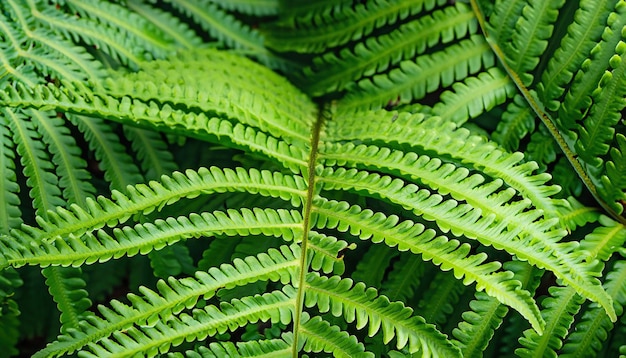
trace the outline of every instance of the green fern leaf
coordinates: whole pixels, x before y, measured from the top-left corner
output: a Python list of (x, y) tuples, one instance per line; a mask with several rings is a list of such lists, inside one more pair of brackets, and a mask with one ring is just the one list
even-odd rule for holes
[(280, 51), (294, 51), (304, 53), (319, 53), (329, 48), (362, 39), (381, 27), (393, 25), (405, 19), (444, 4), (445, 0), (420, 0), (409, 3), (399, 0), (386, 0), (360, 4), (351, 7), (351, 1), (318, 1), (314, 3), (292, 1), (281, 19), (268, 28), (267, 46)]
[(556, 111), (560, 105), (559, 99), (564, 93), (566, 87), (573, 78), (575, 73), (599, 38), (604, 30), (604, 22), (611, 10), (613, 1), (582, 0), (577, 10), (565, 36), (561, 41), (560, 46), (555, 52), (542, 75), (541, 81), (537, 86), (538, 95), (548, 110)]
[(584, 121), (579, 134), (581, 138), (576, 143), (576, 149), (580, 159), (587, 164), (591, 175), (595, 176), (603, 161), (601, 157), (607, 154), (609, 150), (609, 144), (614, 140), (615, 132), (614, 126), (621, 120), (621, 112), (626, 106), (626, 101), (615, 100), (615, 98), (626, 98), (626, 43), (620, 42), (615, 49), (616, 53), (609, 61), (611, 69), (602, 76), (599, 87), (592, 94), (593, 105)]
[(451, 357), (460, 356), (460, 352), (439, 332), (431, 325), (426, 324), (422, 318), (412, 315), (412, 311), (399, 302), (390, 303), (386, 296), (379, 296), (374, 288), (367, 288), (361, 283), (353, 284), (351, 279), (342, 279), (336, 276), (330, 278), (322, 277), (311, 273), (307, 279), (305, 295), (305, 306), (310, 307), (317, 306), (321, 312), (330, 312), (336, 316), (343, 316), (347, 322), (356, 322), (356, 328), (368, 327), (368, 335), (372, 336), (382, 329), (384, 344), (396, 338), (395, 346), (399, 349), (407, 347), (410, 352), (421, 352), (426, 355)]
[(292, 338), (290, 334), (285, 333), (282, 338), (253, 341), (237, 342), (236, 345), (231, 342), (212, 342), (207, 347), (201, 346), (197, 347), (194, 351), (187, 351), (185, 356), (179, 353), (168, 353), (168, 357), (173, 358), (185, 357), (196, 358), (220, 358), (224, 357), (235, 358), (253, 357), (258, 358), (286, 358), (291, 357), (291, 352)]
[(211, 36), (233, 48), (249, 50), (253, 56), (269, 62), (271, 56), (269, 52), (263, 45), (263, 37), (258, 30), (254, 29), (223, 10), (212, 1), (208, 0), (193, 1), (185, 0), (167, 0), (172, 6), (193, 19), (199, 26)]
[(464, 123), (471, 118), (474, 118), (498, 105), (503, 103), (515, 93), (515, 87), (509, 78), (500, 70), (494, 67), (485, 72), (481, 72), (477, 77), (469, 77), (462, 82), (456, 83), (452, 86), (453, 91), (445, 91), (441, 96), (441, 101), (434, 106), (432, 114), (436, 115), (458, 124)]
[(350, 358), (354, 357), (373, 358), (373, 354), (365, 351), (363, 344), (359, 342), (357, 338), (348, 334), (347, 332), (341, 331), (339, 327), (332, 325), (318, 316), (316, 316), (303, 322), (299, 328), (299, 330), (305, 339), (303, 350), (307, 352), (317, 353), (321, 352), (332, 353), (334, 357), (339, 357)]
[(490, 295), (519, 311), (522, 315), (532, 323), (534, 328), (541, 332), (541, 320), (536, 305), (527, 291), (521, 290), (519, 281), (512, 280), (512, 272), (497, 272), (501, 265), (497, 262), (486, 262), (487, 254), (470, 255), (470, 246), (435, 234), (433, 230), (425, 230), (424, 226), (408, 221), (399, 222), (398, 218), (393, 216), (389, 217), (353, 206), (349, 207), (346, 203), (325, 202), (316, 205), (313, 212), (317, 214), (316, 223), (317, 227), (336, 228), (341, 231), (347, 231), (364, 239), (370, 239), (375, 243), (384, 242), (389, 246), (398, 246), (398, 250), (403, 251), (409, 250), (415, 254), (421, 254), (424, 260), (431, 261), (445, 271), (452, 270), (457, 279), (463, 278), (463, 283), (467, 285), (476, 282), (479, 290), (485, 290)]
[(258, 321), (287, 324), (291, 322), (295, 291), (288, 285), (281, 291), (276, 291), (259, 296), (249, 297), (227, 303), (223, 302), (219, 307), (210, 305), (202, 309), (196, 309), (190, 315), (182, 314), (178, 317), (171, 317), (167, 324), (158, 321), (155, 326), (131, 327), (125, 333), (117, 332), (110, 338), (105, 338), (97, 343), (90, 343), (87, 347), (91, 352), (80, 352), (83, 357), (100, 357), (113, 354), (121, 354), (129, 356), (141, 354), (147, 357), (153, 357), (168, 350), (172, 346), (177, 346), (186, 341), (198, 340), (217, 333), (223, 333), (229, 330), (233, 330), (250, 322)]
[(59, 185), (63, 189), (62, 193), (65, 200), (69, 203), (75, 203), (79, 205), (85, 205), (85, 198), (92, 197), (95, 193), (95, 189), (89, 181), (91, 175), (86, 171), (87, 164), (81, 157), (82, 154), (70, 132), (63, 120), (52, 113), (44, 113), (32, 110), (27, 112), (35, 124), (38, 131), (42, 134), (42, 138), (52, 155), (52, 160), (56, 165), (56, 171), (59, 176)]
[(349, 92), (342, 98), (340, 102), (344, 109), (359, 110), (384, 108), (391, 103), (403, 104), (424, 98), (427, 94), (449, 86), (456, 81), (464, 80), (469, 74), (474, 74), (485, 68), (493, 66), (494, 58), (487, 45), (481, 37), (473, 36), (457, 43), (446, 47), (442, 50), (429, 54), (424, 54), (412, 60), (406, 60), (401, 62), (387, 73), (375, 75), (370, 78), (364, 78), (351, 87)]
[(24, 169), (24, 173), (28, 179), (26, 183), (31, 189), (29, 194), (33, 200), (33, 206), (39, 216), (46, 216), (46, 210), (55, 208), (64, 204), (58, 184), (58, 178), (54, 172), (54, 166), (50, 160), (49, 155), (40, 139), (40, 134), (35, 131), (34, 124), (30, 121), (26, 120), (26, 116), (21, 112), (15, 112), (7, 108), (3, 108), (1, 113), (8, 119), (14, 142), (17, 143), (17, 152), (20, 156)]
[[(305, 91), (314, 96), (343, 90), (347, 85), (364, 77), (385, 71), (390, 67), (396, 65), (405, 60), (411, 60), (416, 54), (422, 54), (426, 48), (447, 43), (465, 36), (476, 31), (475, 19), (469, 7), (461, 2), (421, 17), (416, 21), (409, 22), (397, 28), (394, 32), (370, 38), (353, 48), (343, 48), (339, 54), (328, 52), (314, 58), (311, 66), (304, 68), (300, 81)], [(461, 53), (466, 53), (470, 47), (466, 45), (455, 51)], [(463, 68), (459, 59), (456, 66), (459, 72)], [(453, 50), (446, 50), (448, 56)], [(379, 13), (372, 13), (379, 17)], [(463, 77), (460, 73), (457, 77)], [(475, 68), (476, 66), (466, 65)], [(436, 59), (431, 62), (436, 63)]]
[(453, 311), (455, 306), (459, 303), (460, 297), (464, 292), (466, 287), (459, 282), (454, 276), (446, 272), (439, 272), (430, 282), (428, 287), (421, 297), (416, 309), (427, 322), (435, 324), (438, 327), (442, 327), (448, 320)]
[(463, 313), (462, 317), (464, 321), (459, 323), (459, 327), (453, 330), (453, 334), (459, 341), (458, 345), (462, 352), (464, 357), (480, 357), (485, 349), (492, 336), (494, 331), (501, 325), (504, 317), (508, 312), (508, 308), (502, 305), (496, 300), (493, 299), (482, 292), (477, 292), (475, 295), (476, 299), (470, 302), (471, 311), (467, 311)]
[(594, 46), (590, 53), (589, 59), (585, 60), (579, 69), (564, 98), (557, 117), (563, 119), (561, 130), (569, 131), (570, 130), (578, 131), (579, 120), (582, 120), (592, 104), (591, 95), (597, 87), (601, 78), (605, 73), (610, 60), (615, 54), (616, 47), (622, 39), (621, 31), (626, 24), (626, 6), (622, 1), (614, 2), (614, 7), (613, 11), (607, 18), (607, 24), (602, 34), (602, 40)]
[(598, 188), (598, 192), (602, 195), (616, 212), (621, 213), (623, 209), (622, 205), (618, 204), (626, 201), (626, 176), (623, 174), (626, 173), (626, 156), (623, 154), (626, 153), (626, 136), (618, 132), (615, 136), (616, 145), (610, 149), (611, 160), (606, 162), (604, 174), (600, 178), (601, 184)]
[(140, 288), (142, 296), (129, 295), (130, 306), (115, 300), (110, 302), (111, 308), (100, 306), (100, 311), (104, 319), (96, 317), (90, 317), (82, 326), (81, 331), (70, 330), (38, 353), (34, 357), (48, 357), (73, 352), (89, 343), (109, 336), (114, 332), (123, 330), (134, 325), (142, 325), (152, 326), (160, 320), (165, 320), (189, 307), (193, 307), (202, 296), (206, 301), (215, 295), (218, 289), (236, 287), (260, 280), (280, 281), (285, 284), (295, 280), (298, 264), (299, 248), (295, 246), (288, 247), (284, 246), (278, 250), (272, 249), (255, 257), (248, 257), (244, 260), (238, 259), (234, 260), (232, 264), (224, 264), (218, 268), (214, 267), (205, 272), (200, 271), (196, 272), (196, 278), (189, 277), (178, 280), (170, 277), (167, 281), (160, 281), (157, 285), (158, 293), (146, 288)]
[(80, 116), (70, 116), (70, 120), (82, 132), (90, 147), (94, 152), (99, 164), (99, 168), (104, 171), (104, 177), (110, 184), (110, 188), (120, 190), (127, 186), (142, 182), (143, 178), (137, 166), (131, 156), (126, 152), (126, 148), (120, 143), (120, 137), (115, 133), (113, 125), (99, 118)]
[(21, 219), (20, 200), (18, 195), (20, 188), (16, 181), (15, 161), (15, 149), (13, 140), (11, 138), (10, 123), (8, 118), (3, 112), (0, 116), (0, 234), (8, 234), (10, 229), (18, 227), (22, 221)]
[(514, 151), (519, 149), (521, 140), (529, 133), (534, 131), (536, 118), (534, 113), (521, 95), (516, 95), (511, 103), (507, 107), (495, 131), (492, 135), (492, 139), (509, 151)]
[(522, 82), (525, 86), (529, 86), (533, 81), (533, 76), (531, 73), (535, 68), (539, 62), (539, 58), (547, 48), (548, 40), (552, 35), (553, 29), (553, 23), (557, 20), (558, 14), (558, 10), (565, 4), (564, 0), (547, 2), (541, 1), (531, 1), (525, 5), (518, 20), (515, 25), (515, 31), (512, 36), (512, 42), (510, 47), (505, 47), (511, 68), (521, 77)]
[[(577, 330), (571, 333), (567, 338), (560, 355), (567, 358), (584, 355), (597, 355), (607, 338), (607, 332), (613, 328), (613, 323), (603, 310), (596, 307), (591, 307), (586, 310), (577, 326)], [(614, 300), (616, 306), (616, 310), (619, 314), (623, 313), (623, 309), (626, 304), (626, 262), (622, 260), (615, 263), (614, 267), (610, 270), (606, 276), (605, 288)]]
[(164, 33), (145, 19), (137, 14), (128, 10), (126, 7), (113, 3), (97, 0), (87, 2), (71, 0), (64, 0), (65, 4), (73, 14), (78, 14), (81, 19), (89, 19), (98, 24), (98, 29), (109, 28), (124, 34), (127, 40), (131, 40), (131, 44), (137, 47), (143, 47), (153, 56), (157, 58), (162, 58), (169, 54), (173, 49), (172, 40), (166, 37)]

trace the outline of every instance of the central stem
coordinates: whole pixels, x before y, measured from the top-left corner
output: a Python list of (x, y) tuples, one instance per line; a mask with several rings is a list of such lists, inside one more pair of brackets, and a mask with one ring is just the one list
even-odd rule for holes
[(308, 164), (307, 195), (303, 210), (303, 234), (301, 244), (300, 270), (298, 280), (298, 286), (293, 327), (293, 334), (294, 340), (292, 348), (292, 357), (298, 358), (298, 348), (299, 330), (302, 314), (304, 307), (304, 296), (306, 276), (308, 269), (308, 239), (310, 227), (310, 220), (313, 198), (315, 194), (315, 181), (316, 177), (315, 168), (321, 129), (326, 119), (330, 117), (330, 112), (328, 104), (323, 104), (319, 106), (317, 119), (312, 129), (312, 133), (310, 153)]

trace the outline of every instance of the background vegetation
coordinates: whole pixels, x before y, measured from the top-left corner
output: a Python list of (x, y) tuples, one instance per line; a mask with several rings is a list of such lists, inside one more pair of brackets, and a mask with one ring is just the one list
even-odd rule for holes
[(626, 2), (613, 0), (546, 1), (350, 0), (119, 0), (4, 0), (0, 8), (0, 356), (108, 356), (271, 357), (285, 356), (392, 357), (428, 356), (613, 357), (626, 355), (626, 315), (625, 217), (626, 151), (623, 116), (626, 103)]

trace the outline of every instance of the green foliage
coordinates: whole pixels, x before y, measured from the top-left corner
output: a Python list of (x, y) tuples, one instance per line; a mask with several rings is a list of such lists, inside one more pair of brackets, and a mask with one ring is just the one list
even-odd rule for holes
[(0, 356), (136, 356), (204, 357), (323, 356), (349, 357), (612, 356), (624, 353), (626, 289), (626, 218), (621, 216), (626, 199), (624, 112), (626, 105), (626, 3), (622, 0), (565, 2), (561, 1), (325, 0), (321, 1), (179, 0), (75, 1), (9, 0), (0, 4), (0, 304)]

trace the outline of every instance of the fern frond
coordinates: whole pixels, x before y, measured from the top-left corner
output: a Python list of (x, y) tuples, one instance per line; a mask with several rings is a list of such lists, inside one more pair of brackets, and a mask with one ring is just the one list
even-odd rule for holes
[(447, 272), (438, 272), (431, 281), (428, 287), (421, 297), (416, 309), (427, 322), (434, 324), (438, 327), (442, 327), (447, 322), (449, 317), (452, 313), (466, 287), (459, 282), (454, 276)]
[(126, 194), (116, 191), (111, 194), (113, 200), (100, 196), (95, 200), (86, 198), (87, 207), (83, 208), (72, 204), (69, 209), (58, 208), (56, 212), (48, 212), (49, 220), (43, 218), (37, 219), (42, 230), (24, 226), (25, 235), (38, 242), (56, 238), (70, 236), (79, 237), (88, 232), (107, 226), (113, 226), (125, 222), (134, 214), (147, 215), (156, 209), (160, 210), (163, 206), (172, 204), (183, 198), (194, 198), (202, 194), (242, 191), (276, 198), (291, 202), (293, 206), (300, 206), (306, 194), (306, 184), (302, 177), (253, 169), (247, 170), (240, 168), (233, 170), (214, 167), (209, 169), (201, 168), (197, 171), (188, 170), (184, 173), (174, 172), (171, 177), (163, 176), (160, 182), (153, 181), (148, 184), (140, 184), (126, 188)]
[(81, 157), (81, 152), (70, 132), (64, 120), (58, 117), (53, 113), (44, 113), (39, 111), (31, 110), (26, 112), (30, 115), (38, 131), (42, 134), (42, 138), (48, 149), (52, 155), (52, 160), (56, 165), (56, 172), (59, 177), (59, 185), (62, 189), (63, 198), (69, 203), (75, 203), (82, 206), (86, 204), (85, 199), (89, 197), (93, 197), (95, 193), (95, 189), (89, 180), (92, 176), (86, 171), (87, 163)]
[(332, 272), (336, 274), (342, 274), (345, 268), (343, 262), (343, 251), (349, 249), (354, 249), (354, 245), (351, 245), (344, 241), (331, 236), (327, 236), (316, 232), (309, 232), (307, 248), (311, 251), (309, 256), (310, 260), (310, 268), (313, 270), (320, 271), (328, 274)]
[(368, 327), (368, 335), (372, 336), (382, 329), (384, 344), (388, 343), (395, 337), (398, 350), (406, 347), (411, 353), (418, 352), (428, 355), (451, 357), (461, 356), (457, 348), (448, 341), (445, 336), (424, 321), (421, 317), (412, 315), (412, 310), (406, 307), (400, 302), (391, 302), (384, 296), (379, 296), (374, 288), (368, 288), (362, 283), (353, 284), (352, 280), (334, 276), (330, 278), (323, 277), (310, 273), (307, 279), (305, 295), (305, 306), (310, 307), (317, 306), (321, 312), (329, 312), (338, 317), (342, 316), (348, 323), (355, 322), (357, 329)]
[[(330, 52), (325, 53), (312, 59), (312, 65), (304, 68), (300, 81), (305, 91), (314, 96), (342, 90), (348, 85), (364, 77), (383, 72), (402, 61), (413, 59), (416, 54), (422, 54), (426, 48), (447, 43), (465, 36), (476, 31), (475, 19), (471, 10), (467, 5), (460, 3), (456, 4), (421, 17), (417, 20), (409, 22), (399, 27), (395, 31), (373, 38), (369, 38), (353, 48), (344, 48), (337, 54)], [(448, 65), (462, 73), (460, 64), (463, 60), (474, 57), (467, 54), (464, 59), (460, 59)], [(455, 51), (464, 54), (472, 47), (466, 45)], [(452, 58), (449, 54), (454, 51), (446, 49), (446, 53)], [(460, 73), (457, 77), (463, 77)], [(467, 65), (466, 67), (477, 67)]]
[(573, 78), (575, 73), (600, 37), (606, 25), (605, 20), (612, 9), (613, 1), (582, 0), (574, 16), (574, 20), (570, 25), (565, 36), (561, 41), (560, 46), (554, 53), (541, 77), (541, 82), (537, 84), (537, 90), (538, 96), (549, 111), (557, 111), (560, 105), (559, 99), (564, 93), (567, 86)]
[(280, 0), (212, 0), (217, 4), (227, 10), (232, 11), (236, 11), (247, 14), (262, 16), (274, 15), (279, 12), (280, 4)]
[[(142, 71), (138, 73), (119, 75), (105, 81), (103, 85), (109, 94), (119, 98), (129, 97), (139, 99), (144, 102), (155, 101), (175, 107), (183, 106), (193, 110), (201, 109), (204, 113), (223, 118), (238, 119), (241, 123), (253, 126), (289, 143), (309, 143), (308, 133), (317, 107), (291, 84), (267, 75), (270, 71), (251, 61), (245, 63), (238, 57), (210, 50), (197, 53), (197, 57), (192, 61), (153, 61), (142, 65)], [(246, 70), (233, 72), (235, 66)], [(255, 81), (248, 81), (250, 77), (260, 78)], [(240, 101), (232, 101), (233, 97), (239, 97)], [(274, 95), (278, 91), (284, 94), (280, 96)], [(207, 69), (207, 63), (214, 64)], [(233, 77), (242, 79), (235, 82)], [(199, 77), (198, 72), (204, 73)]]
[(626, 62), (626, 42), (620, 42), (615, 49), (616, 53), (609, 61), (610, 69), (606, 71), (600, 80), (599, 87), (591, 94), (593, 105), (584, 121), (579, 133), (580, 138), (576, 143), (576, 150), (580, 159), (586, 164), (591, 176), (594, 177), (603, 163), (601, 157), (607, 154), (615, 135), (615, 125), (622, 119), (621, 112), (626, 106)]
[(95, 27), (92, 21), (68, 15), (62, 12), (58, 11), (52, 6), (45, 6), (41, 8), (31, 8), (31, 12), (38, 22), (56, 32), (66, 38), (78, 43), (83, 42), (100, 50), (125, 65), (136, 68), (138, 63), (152, 57), (146, 49), (134, 42), (126, 36), (127, 34), (112, 28), (102, 27)]
[(596, 90), (601, 78), (605, 73), (610, 60), (615, 54), (616, 47), (622, 39), (622, 30), (626, 23), (626, 5), (621, 0), (613, 3), (614, 8), (612, 13), (607, 18), (607, 25), (604, 29), (601, 41), (597, 43), (591, 51), (588, 59), (583, 62), (563, 99), (557, 118), (568, 119), (561, 123), (562, 129), (566, 131), (571, 130), (578, 131), (579, 121), (583, 119), (593, 102), (591, 98), (592, 93)]
[(228, 341), (210, 343), (207, 347), (202, 346), (198, 347), (193, 351), (187, 351), (185, 356), (179, 353), (168, 353), (168, 358), (180, 358), (184, 357), (195, 358), (224, 358), (222, 357), (237, 358), (251, 357), (260, 358), (283, 358), (291, 357), (292, 336), (286, 332), (281, 338), (253, 341), (237, 342), (236, 345)]
[(24, 173), (28, 179), (26, 183), (31, 188), (29, 193), (33, 201), (33, 206), (37, 214), (41, 216), (46, 216), (46, 210), (61, 206), (65, 203), (61, 197), (61, 191), (58, 186), (58, 178), (54, 172), (54, 167), (44, 146), (40, 139), (42, 135), (35, 131), (34, 124), (21, 112), (16, 112), (9, 108), (2, 108), (2, 114), (8, 119), (14, 142), (17, 144), (17, 153), (20, 155), (22, 164), (24, 167)]
[(109, 338), (105, 338), (96, 343), (89, 343), (87, 347), (91, 353), (81, 352), (83, 357), (100, 357), (113, 354), (120, 354), (130, 356), (141, 354), (147, 357), (153, 357), (166, 352), (173, 346), (177, 346), (186, 341), (191, 341), (203, 339), (209, 336), (235, 329), (248, 323), (257, 321), (287, 324), (291, 322), (294, 303), (294, 289), (290, 286), (285, 286), (282, 291), (278, 291), (231, 301), (231, 303), (221, 303), (219, 308), (211, 305), (201, 309), (194, 310), (191, 315), (182, 314), (178, 317), (170, 317), (168, 324), (158, 321), (155, 326), (131, 327), (124, 333), (118, 331)]
[(104, 177), (110, 184), (110, 188), (120, 190), (126, 187), (143, 181), (143, 177), (140, 172), (132, 157), (126, 152), (126, 148), (121, 144), (119, 135), (115, 133), (113, 124), (96, 117), (88, 117), (80, 115), (73, 115), (68, 118), (83, 134), (90, 147), (94, 152), (99, 164), (99, 169), (104, 172)]
[(281, 19), (268, 29), (267, 46), (280, 51), (294, 51), (304, 53), (319, 53), (329, 48), (345, 44), (351, 41), (361, 40), (379, 28), (395, 24), (409, 17), (431, 10), (435, 7), (445, 4), (445, 0), (421, 0), (408, 3), (400, 0), (385, 0), (351, 6), (349, 2), (319, 2), (310, 5), (302, 3), (292, 5)]
[[(431, 156), (435, 153), (442, 161), (451, 156), (453, 162), (467, 163), (493, 177), (501, 180), (532, 200), (533, 204), (544, 211), (548, 215), (552, 215), (556, 210), (557, 202), (549, 197), (558, 193), (558, 187), (546, 185), (550, 175), (533, 173), (538, 167), (536, 163), (530, 162), (522, 163), (523, 155), (519, 153), (507, 153), (482, 137), (474, 135), (469, 131), (439, 118), (415, 114), (378, 111), (371, 113), (360, 113), (348, 116), (338, 116), (338, 121), (328, 124), (325, 139), (336, 141), (355, 140), (364, 143), (378, 144), (382, 142), (393, 148), (393, 143), (412, 146), (413, 151)], [(488, 206), (492, 207), (501, 205), (494, 202)], [(414, 178), (420, 180), (422, 173)], [(458, 197), (464, 198), (465, 194)]]
[(188, 49), (192, 49), (202, 47), (202, 40), (190, 27), (187, 23), (183, 22), (178, 18), (174, 16), (169, 12), (160, 9), (154, 6), (150, 6), (141, 0), (131, 0), (126, 2), (127, 7), (142, 18), (149, 22), (151, 27), (156, 27), (161, 32), (165, 34), (166, 38), (170, 38), (178, 45)]
[(78, 329), (81, 321), (93, 314), (88, 311), (92, 304), (85, 289), (86, 284), (82, 276), (82, 271), (78, 268), (67, 268), (49, 267), (42, 270), (42, 274), (46, 277), (46, 284), (50, 293), (54, 299), (60, 312), (61, 332), (65, 332), (69, 329)]
[(508, 312), (508, 308), (496, 300), (482, 292), (478, 292), (474, 295), (476, 299), (470, 302), (470, 306), (471, 310), (463, 313), (462, 317), (464, 321), (460, 322), (458, 327), (454, 329), (452, 333), (458, 340), (458, 345), (462, 352), (464, 357), (480, 357), (493, 336), (494, 332), (502, 323), (503, 318)]
[(440, 51), (419, 56), (414, 60), (407, 60), (400, 62), (398, 66), (392, 69), (386, 74), (375, 75), (371, 78), (365, 78), (356, 83), (340, 101), (341, 107), (352, 110), (378, 109), (386, 107), (390, 102), (402, 104), (421, 99), (427, 94), (449, 86), (456, 81), (464, 80), (469, 74), (474, 74), (483, 69), (494, 65), (494, 57), (484, 40), (479, 36), (473, 36), (455, 44), (447, 46)]
[[(452, 334), (458, 339), (457, 343), (466, 357), (480, 357), (484, 356), (489, 345), (493, 343), (493, 338), (508, 312), (508, 308), (504, 306), (494, 298), (488, 297), (482, 292), (474, 293), (475, 299), (469, 303), (470, 310), (462, 313), (462, 321), (458, 323), (457, 327), (452, 330)], [(514, 278), (520, 281), (523, 288), (529, 291), (534, 291), (539, 283), (543, 271), (535, 268), (524, 262), (514, 260), (505, 262), (504, 268), (514, 272)], [(519, 319), (519, 323), (526, 327), (526, 323)], [(514, 337), (518, 334), (515, 330), (511, 330)], [(507, 340), (499, 342), (506, 344)]]
[(142, 171), (146, 180), (157, 180), (163, 175), (168, 175), (176, 171), (177, 167), (172, 154), (167, 148), (159, 133), (132, 127), (124, 126), (123, 130), (126, 138), (131, 141), (131, 145), (133, 149), (137, 154), (137, 158), (141, 165)]
[(142, 295), (129, 295), (130, 306), (113, 299), (110, 308), (99, 306), (103, 318), (91, 317), (82, 324), (81, 330), (70, 330), (35, 355), (35, 357), (50, 357), (73, 352), (89, 343), (109, 336), (116, 331), (122, 331), (133, 325), (144, 325), (151, 326), (160, 321), (164, 321), (186, 309), (194, 306), (200, 298), (207, 300), (215, 295), (218, 289), (240, 286), (260, 280), (280, 281), (285, 284), (295, 280), (299, 263), (300, 250), (294, 245), (289, 247), (283, 246), (279, 250), (271, 249), (254, 257), (234, 260), (232, 264), (225, 264), (211, 268), (205, 272), (201, 271), (196, 272), (195, 276), (179, 279), (170, 278), (166, 281), (160, 280), (157, 285), (158, 292), (145, 288), (140, 288)]
[[(18, 84), (17, 89), (8, 87), (6, 92), (0, 92), (0, 99), (3, 103), (19, 107), (23, 106), (41, 109), (53, 109), (73, 113), (90, 115), (131, 124), (137, 124), (171, 132), (183, 132), (190, 136), (196, 136), (206, 140), (220, 143), (231, 141), (233, 146), (239, 147), (261, 153), (277, 160), (295, 172), (300, 172), (306, 165), (306, 155), (303, 147), (291, 145), (279, 139), (239, 123), (233, 123), (228, 120), (215, 117), (209, 117), (203, 113), (186, 112), (179, 109), (174, 109), (168, 104), (161, 106), (152, 101), (145, 103), (139, 100), (126, 97), (119, 99), (104, 95), (94, 95), (82, 90), (75, 91), (66, 86), (62, 92), (51, 86), (36, 87), (34, 92)], [(127, 111), (132, 106), (132, 112)]]
[(231, 209), (225, 212), (204, 213), (157, 220), (152, 223), (138, 224), (133, 227), (128, 226), (114, 229), (112, 236), (103, 230), (99, 230), (94, 234), (88, 234), (82, 238), (71, 235), (66, 238), (57, 237), (44, 239), (38, 246), (33, 245), (28, 236), (17, 236), (10, 239), (0, 238), (0, 245), (3, 249), (2, 254), (2, 264), (18, 267), (27, 264), (37, 264), (43, 267), (51, 265), (74, 266), (103, 262), (125, 256), (131, 257), (140, 253), (146, 254), (185, 239), (219, 235), (235, 236), (260, 235), (280, 237), (291, 241), (301, 228), (302, 219), (297, 211), (266, 209), (243, 209), (239, 211)]
[(547, 2), (534, 0), (527, 3), (522, 10), (521, 15), (515, 25), (515, 31), (512, 36), (511, 47), (505, 47), (505, 52), (510, 63), (511, 68), (519, 75), (524, 85), (529, 86), (533, 81), (534, 75), (531, 73), (539, 63), (539, 59), (547, 47), (548, 43), (548, 39), (552, 36), (554, 25), (557, 19), (559, 9), (564, 5), (565, 1), (561, 0)]
[(373, 245), (368, 248), (359, 261), (354, 272), (352, 273), (351, 278), (357, 282), (361, 282), (365, 284), (369, 287), (380, 287), (384, 280), (391, 262), (400, 253), (396, 250), (393, 250), (383, 245)]
[(124, 34), (127, 40), (132, 40), (132, 45), (136, 47), (143, 47), (155, 57), (160, 58), (167, 56), (173, 49), (173, 41), (169, 38), (154, 25), (124, 6), (100, 0), (94, 0), (89, 2), (70, 0), (64, 0), (65, 5), (82, 19), (89, 19), (98, 24), (98, 29), (111, 28)]
[(421, 254), (424, 260), (430, 261), (439, 266), (445, 271), (453, 270), (455, 276), (459, 279), (463, 278), (463, 282), (466, 286), (476, 281), (478, 290), (484, 290), (491, 296), (519, 311), (525, 318), (529, 320), (535, 329), (541, 331), (542, 322), (536, 305), (528, 292), (520, 288), (520, 283), (512, 278), (513, 274), (507, 271), (503, 272), (497, 272), (501, 266), (498, 262), (485, 262), (488, 256), (484, 253), (471, 255), (469, 244), (461, 244), (455, 240), (449, 240), (443, 236), (436, 237), (434, 230), (425, 230), (424, 226), (410, 221), (405, 221), (398, 223), (399, 219), (394, 216), (387, 217), (379, 212), (375, 214), (368, 210), (362, 210), (355, 206), (349, 207), (346, 203), (330, 202), (323, 202), (315, 206), (314, 211), (317, 216), (316, 227), (336, 228), (341, 231), (348, 231), (364, 240), (369, 239), (375, 243), (384, 242), (390, 247), (398, 246), (398, 250), (403, 251), (409, 250), (415, 254)]
[(19, 193), (20, 187), (16, 180), (15, 161), (15, 145), (11, 137), (10, 122), (6, 114), (0, 112), (0, 234), (8, 234), (10, 230), (17, 227), (22, 223)]
[(610, 160), (606, 162), (603, 174), (600, 178), (601, 185), (598, 186), (598, 191), (602, 197), (606, 199), (608, 204), (610, 205), (619, 213), (623, 212), (623, 207), (616, 203), (621, 203), (626, 201), (626, 138), (622, 133), (617, 133), (614, 138), (615, 144), (610, 150)]
[(455, 83), (452, 87), (452, 91), (446, 91), (441, 94), (440, 101), (433, 108), (432, 114), (461, 125), (470, 119), (490, 110), (494, 107), (505, 102), (506, 100), (514, 95), (516, 90), (514, 85), (507, 75), (497, 67), (493, 67), (485, 72), (481, 72), (475, 77), (469, 77), (462, 82)]
[(519, 150), (520, 142), (526, 135), (534, 130), (536, 118), (535, 114), (527, 104), (522, 96), (518, 94), (513, 99), (507, 107), (505, 112), (503, 113), (496, 129), (492, 134), (492, 139), (506, 149), (510, 151)]
[[(384, 282), (381, 289), (381, 293), (387, 297), (392, 301), (398, 301), (407, 302), (416, 295), (416, 290), (422, 280), (428, 277), (424, 275), (426, 271), (425, 263), (417, 259), (410, 253), (400, 253), (400, 259), (396, 261)], [(429, 323), (431, 321), (427, 319)]]
[(343, 331), (337, 326), (332, 325), (317, 315), (303, 322), (298, 329), (305, 340), (303, 348), (305, 352), (319, 353), (320, 352), (332, 353), (334, 357), (352, 358), (353, 357), (373, 358), (374, 354), (365, 351), (363, 344), (359, 342), (357, 338), (348, 334), (347, 332)]
[(546, 322), (546, 329), (542, 335), (537, 335), (533, 330), (526, 330), (519, 341), (523, 348), (519, 348), (515, 350), (516, 355), (520, 357), (555, 357), (559, 356), (557, 352), (562, 348), (564, 339), (574, 321), (574, 317), (579, 311), (584, 299), (577, 294), (575, 290), (569, 287), (558, 287), (554, 286), (549, 288), (549, 297), (545, 298), (542, 302), (543, 309), (542, 314)]
[(499, 1), (493, 5), (493, 10), (489, 17), (489, 30), (491, 36), (499, 43), (506, 43), (510, 41), (515, 29), (516, 22), (519, 18), (526, 3), (526, 0), (510, 0), (508, 1)]
[[(580, 321), (576, 324), (577, 329), (568, 336), (561, 352), (561, 356), (566, 357), (597, 355), (607, 338), (607, 332), (613, 328), (613, 320), (608, 317), (605, 311), (597, 307), (592, 306), (587, 309)], [(626, 303), (626, 261), (621, 260), (616, 262), (606, 276), (605, 289), (614, 300), (615, 308), (618, 314), (622, 314)]]
[(230, 48), (249, 50), (253, 56), (268, 60), (271, 56), (268, 50), (263, 46), (264, 38), (258, 30), (254, 29), (236, 18), (219, 7), (211, 0), (201, 0), (197, 1), (183, 0), (167, 0), (165, 1), (184, 14), (191, 17), (204, 31), (217, 40), (223, 42)]

